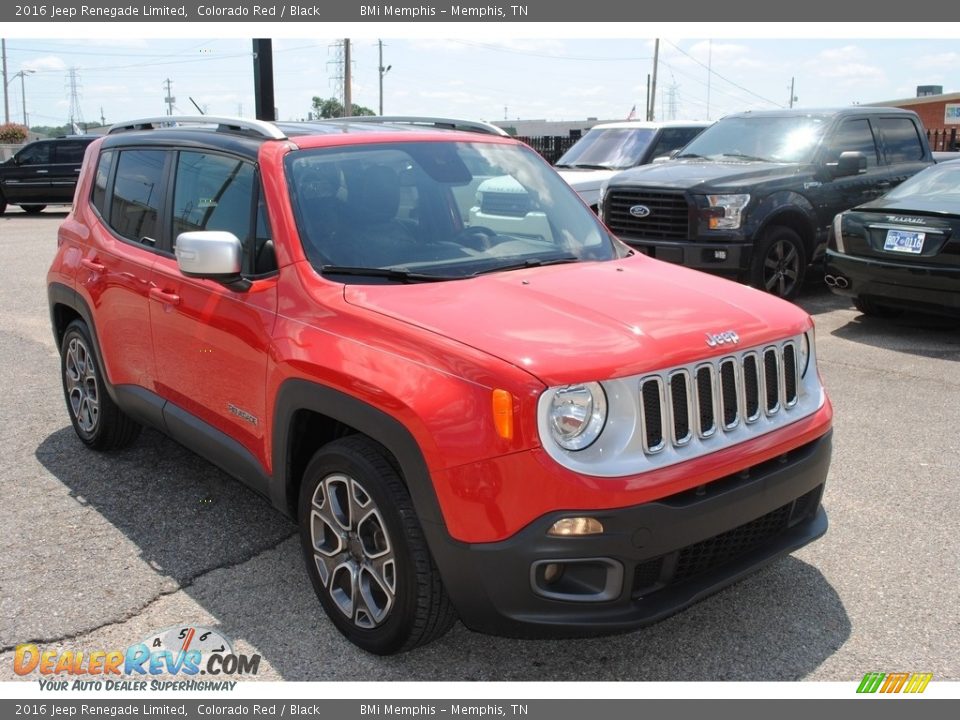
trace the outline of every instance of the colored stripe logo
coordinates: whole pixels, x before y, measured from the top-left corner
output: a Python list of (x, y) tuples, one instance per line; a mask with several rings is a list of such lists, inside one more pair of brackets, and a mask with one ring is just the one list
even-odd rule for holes
[(863, 678), (856, 692), (865, 694), (880, 693), (890, 694), (895, 693), (917, 694), (923, 693), (932, 678), (932, 673), (867, 673)]

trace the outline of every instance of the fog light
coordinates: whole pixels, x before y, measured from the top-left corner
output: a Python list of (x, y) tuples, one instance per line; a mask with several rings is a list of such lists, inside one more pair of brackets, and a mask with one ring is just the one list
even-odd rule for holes
[(591, 517), (572, 517), (561, 519), (555, 522), (548, 531), (547, 534), (551, 536), (564, 536), (562, 537), (602, 534), (604, 530), (602, 523), (596, 519)]
[(548, 584), (554, 584), (560, 579), (563, 573), (564, 564), (556, 563), (551, 563), (544, 566), (543, 574), (544, 582)]

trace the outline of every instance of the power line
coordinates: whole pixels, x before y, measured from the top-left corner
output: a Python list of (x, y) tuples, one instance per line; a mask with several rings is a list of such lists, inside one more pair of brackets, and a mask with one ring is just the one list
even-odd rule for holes
[(709, 73), (743, 91), (774, 106), (780, 107), (784, 107), (783, 105), (758, 94), (729, 79), (717, 72), (694, 57), (672, 42), (668, 40), (667, 42), (676, 50), (688, 58), (702, 67), (708, 70)]

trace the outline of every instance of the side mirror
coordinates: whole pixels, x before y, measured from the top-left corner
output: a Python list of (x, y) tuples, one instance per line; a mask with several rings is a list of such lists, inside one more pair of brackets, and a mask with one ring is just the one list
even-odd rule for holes
[(867, 160), (864, 153), (857, 151), (846, 151), (841, 153), (836, 163), (828, 163), (827, 167), (831, 175), (835, 178), (861, 174), (865, 172), (867, 167)]
[(242, 269), (242, 246), (240, 240), (232, 233), (224, 231), (193, 231), (179, 234), (176, 240), (175, 253), (180, 271), (187, 277), (205, 278), (227, 283), (239, 280)]

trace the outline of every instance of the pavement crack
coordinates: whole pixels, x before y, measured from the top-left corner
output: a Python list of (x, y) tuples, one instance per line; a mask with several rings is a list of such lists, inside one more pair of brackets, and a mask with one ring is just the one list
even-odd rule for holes
[(125, 623), (137, 617), (163, 598), (188, 589), (208, 575), (221, 570), (226, 570), (238, 567), (278, 548), (299, 533), (295, 530), (281, 538), (276, 542), (260, 549), (254, 550), (249, 554), (236, 560), (213, 567), (193, 575), (169, 588), (160, 590), (157, 594), (138, 607), (126, 613), (122, 617), (113, 619), (96, 626), (85, 628), (72, 633), (56, 637), (39, 637), (21, 641), (13, 645), (5, 645), (0, 648), (0, 653), (14, 652), (18, 646), (25, 644), (60, 644), (100, 630)]

